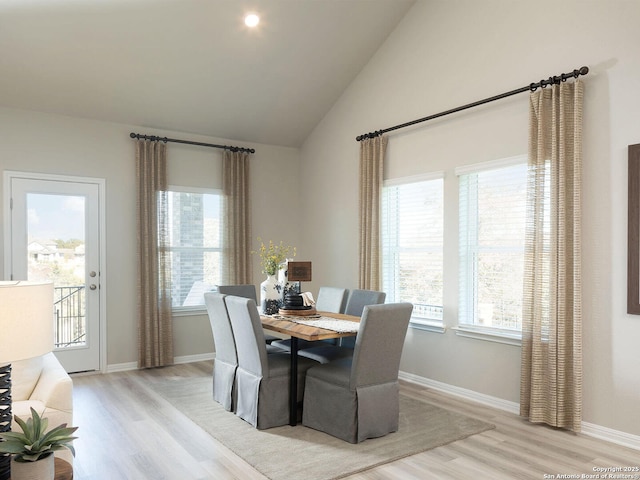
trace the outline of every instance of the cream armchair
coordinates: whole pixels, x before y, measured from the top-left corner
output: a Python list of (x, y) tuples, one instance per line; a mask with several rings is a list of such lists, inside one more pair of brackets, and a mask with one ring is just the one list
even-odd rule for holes
[[(24, 419), (31, 417), (30, 407), (34, 408), (42, 417), (47, 417), (50, 429), (66, 422), (68, 426), (73, 426), (73, 387), (71, 379), (53, 353), (49, 353), (42, 356), (20, 361), (12, 362), (12, 370), (11, 375), (12, 385), (11, 389), (12, 397), (12, 414)], [(64, 450), (55, 454), (71, 463), (73, 458), (70, 451)], [(14, 419), (12, 425), (12, 430), (21, 431)]]

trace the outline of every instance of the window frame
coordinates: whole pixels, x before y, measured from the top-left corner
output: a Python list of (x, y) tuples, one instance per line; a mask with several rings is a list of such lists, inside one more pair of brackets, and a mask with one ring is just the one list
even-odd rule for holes
[[(491, 341), (511, 345), (521, 345), (521, 329), (513, 329), (482, 325), (470, 322), (463, 318), (465, 311), (463, 304), (466, 294), (466, 300), (469, 305), (469, 296), (473, 296), (469, 289), (477, 284), (477, 278), (469, 279), (469, 276), (478, 271), (475, 267), (471, 273), (467, 267), (465, 271), (465, 261), (462, 256), (463, 237), (462, 224), (467, 221), (460, 214), (461, 202), (461, 194), (460, 177), (463, 175), (476, 174), (488, 171), (520, 165), (528, 169), (528, 158), (526, 154), (520, 154), (512, 157), (457, 167), (454, 171), (458, 181), (458, 239), (459, 243), (458, 256), (459, 267), (458, 310), (458, 324), (453, 329), (457, 335), (465, 337)], [(477, 320), (477, 309), (472, 307), (469, 312), (473, 314), (473, 320)], [(468, 284), (467, 290), (463, 292), (463, 284)], [(525, 199), (526, 197), (527, 180), (525, 176)], [(512, 250), (512, 247), (505, 247), (505, 251)], [(525, 246), (523, 242), (522, 248), (523, 254)], [(469, 234), (468, 229), (465, 233)]]
[[(183, 193), (217, 195), (220, 199), (220, 206), (222, 206), (222, 200), (223, 192), (221, 188), (212, 188), (177, 185), (172, 184), (167, 187), (168, 194), (175, 193)], [(223, 222), (222, 207), (219, 212), (220, 216), (220, 228), (218, 232), (219, 238), (219, 247), (175, 247), (171, 245), (167, 248), (168, 252), (187, 251), (218, 252), (223, 256), (222, 235), (224, 226)], [(172, 306), (172, 315), (176, 317), (206, 314), (206, 306), (204, 303), (202, 305), (184, 306)], [(172, 272), (172, 282), (173, 284), (173, 270)], [(172, 222), (170, 217), (169, 222)]]
[[(442, 212), (443, 228), (440, 249), (442, 260), (442, 274), (444, 277), (444, 227), (445, 197), (444, 193), (445, 185), (445, 171), (435, 171), (430, 173), (384, 180), (383, 185), (383, 199), (385, 195), (384, 189), (388, 187), (399, 187), (399, 186), (439, 180), (441, 181), (442, 195)], [(445, 329), (444, 324), (444, 296), (443, 294), (442, 305), (434, 306), (440, 309), (440, 318), (416, 316), (415, 307), (408, 326), (417, 329), (439, 333), (444, 333)], [(384, 257), (384, 225), (382, 225), (381, 246), (382, 280), (384, 285), (385, 280)], [(397, 301), (392, 291), (391, 296), (387, 291), (387, 301)], [(397, 269), (394, 269), (395, 275), (397, 275)], [(399, 265), (395, 262), (396, 267)], [(442, 287), (444, 289), (444, 281)]]

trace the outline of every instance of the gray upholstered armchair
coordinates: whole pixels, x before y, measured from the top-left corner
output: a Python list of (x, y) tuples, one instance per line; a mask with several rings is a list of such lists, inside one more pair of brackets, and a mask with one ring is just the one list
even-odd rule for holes
[(399, 421), (399, 386), (398, 379), (399, 365), (405, 337), (413, 306), (407, 303), (365, 306), (352, 357), (347, 357), (313, 367), (307, 371), (302, 422), (305, 426), (319, 430), (352, 443), (358, 443), (368, 438), (380, 437), (397, 430)]

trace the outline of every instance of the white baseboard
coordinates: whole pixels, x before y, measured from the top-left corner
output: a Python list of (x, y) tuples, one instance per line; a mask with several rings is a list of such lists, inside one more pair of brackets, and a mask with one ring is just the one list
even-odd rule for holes
[(404, 372), (400, 372), (399, 377), (401, 379), (440, 391), (449, 394), (456, 396), (485, 405), (512, 413), (519, 414), (519, 404), (459, 387)]
[(215, 357), (215, 352), (201, 354), (182, 356), (174, 358), (174, 364), (183, 364), (196, 362), (208, 360), (213, 360)]
[[(200, 354), (175, 357), (174, 364), (183, 364), (190, 363), (207, 360), (211, 360), (215, 358), (215, 352)], [(108, 365), (105, 373), (111, 373), (124, 371), (137, 370), (138, 366), (137, 362), (126, 362), (128, 363), (114, 364)]]
[(128, 362), (124, 363), (107, 365), (106, 372), (104, 373), (113, 373), (117, 372), (135, 370), (139, 368), (137, 362)]
[[(410, 382), (481, 404), (519, 415), (519, 404), (466, 389), (401, 371), (399, 374), (399, 378)], [(581, 422), (581, 434), (603, 440), (629, 448), (640, 450), (640, 436), (585, 422)]]
[(590, 423), (582, 422), (582, 434), (597, 438), (630, 448), (640, 450), (640, 436), (631, 434)]

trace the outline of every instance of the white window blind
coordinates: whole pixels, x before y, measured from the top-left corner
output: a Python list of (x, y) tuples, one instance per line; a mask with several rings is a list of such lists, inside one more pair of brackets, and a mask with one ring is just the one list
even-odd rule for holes
[(382, 201), (382, 265), (383, 289), (387, 294), (387, 302), (411, 302), (414, 306), (411, 322), (416, 323), (423, 321), (429, 324), (442, 324), (443, 314), (443, 181), (442, 174), (437, 174), (435, 178), (417, 179), (413, 178), (404, 183), (396, 181), (392, 183), (385, 183)]
[(170, 250), (172, 293), (172, 307), (176, 309), (204, 307), (204, 293), (220, 282), (221, 274), (221, 235), (220, 196), (218, 192), (172, 187), (168, 197)]
[(462, 168), (456, 172), (459, 176), (459, 287), (459, 323), (501, 330), (517, 331), (521, 330), (524, 251), (526, 212), (526, 192), (527, 172), (526, 157)]

